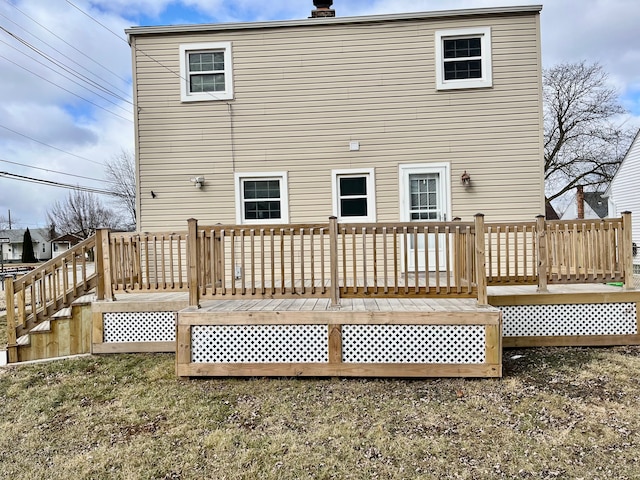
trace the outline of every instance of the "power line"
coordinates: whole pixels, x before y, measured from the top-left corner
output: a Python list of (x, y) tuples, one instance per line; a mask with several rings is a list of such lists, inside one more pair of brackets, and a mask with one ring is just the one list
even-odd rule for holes
[[(84, 11), (69, 0), (65, 0), (67, 3), (89, 18), (102, 27), (129, 45), (129, 42), (123, 38), (118, 34), (103, 24), (88, 13)], [(136, 45), (131, 44), (130, 46), (138, 53), (142, 54), (177, 77), (186, 82), (186, 78), (177, 72), (176, 72), (156, 59), (152, 57), (142, 50), (138, 49)], [(212, 99), (216, 100), (220, 100), (220, 98), (211, 92), (206, 92)]]
[[(0, 27), (9, 35), (18, 41), (53, 63), (60, 68), (62, 68), (78, 78), (80, 78), (99, 89), (125, 102), (131, 103), (129, 100), (110, 90), (92, 79), (72, 68), (55, 59), (16, 34), (3, 27)], [(20, 28), (47, 46), (60, 55), (92, 75), (99, 77), (59, 50), (37, 36), (30, 32), (20, 25), (0, 13), (1, 16), (7, 19), (12, 23)], [(101, 80), (113, 88), (130, 97), (130, 93), (126, 92), (102, 78)]]
[(85, 176), (67, 173), (35, 166), (7, 160), (0, 158), (0, 162), (2, 162), (29, 168), (62, 175), (94, 181), (102, 182), (107, 183), (116, 183), (108, 180), (94, 178)]
[(25, 182), (45, 185), (55, 187), (76, 190), (104, 195), (116, 196), (120, 197), (121, 195), (110, 191), (89, 187), (74, 185), (31, 177), (0, 171), (0, 177), (5, 177), (7, 178)]
[[(128, 113), (130, 112), (111, 100), (93, 91), (81, 84), (63, 74), (35, 58), (21, 51), (15, 47), (1, 40), (0, 42), (6, 45), (31, 59), (35, 62), (41, 65), (66, 79), (93, 94), (101, 98), (109, 103)], [(62, 65), (58, 65), (61, 68), (77, 78), (80, 78), (86, 82), (89, 83), (74, 72), (68, 70)], [(110, 92), (105, 92), (123, 101), (132, 105), (134, 104), (125, 99)], [(91, 81), (90, 85), (93, 84), (102, 91), (106, 91), (101, 86)], [(54, 60), (44, 57), (51, 61), (56, 64)], [(1, 25), (0, 29), (5, 30)], [(39, 51), (38, 53), (42, 55)]]
[(43, 142), (35, 139), (27, 135), (23, 134), (5, 126), (0, 124), (0, 128), (3, 128), (17, 135), (21, 136), (30, 140), (37, 143), (74, 157), (93, 163), (98, 165), (105, 166), (103, 163), (92, 160), (85, 157), (74, 154), (58, 148)]
[(4, 56), (0, 55), (0, 57), (32, 74), (61, 89), (72, 95), (73, 95), (90, 104), (126, 121), (133, 123), (132, 120), (126, 118), (106, 108), (101, 106), (96, 103), (81, 96), (61, 86), (34, 72), (12, 60)]
[(68, 46), (76, 51), (89, 60), (102, 68), (113, 75), (117, 78), (128, 84), (129, 80), (122, 77), (117, 74), (80, 50), (46, 27), (20, 9), (8, 0), (4, 1), (17, 10), (32, 21), (57, 38)]
[(69, 0), (65, 0), (66, 2), (81, 13), (89, 18), (99, 25), (103, 27), (103, 28), (111, 33), (119, 39), (124, 42), (128, 44), (127, 40), (122, 37), (118, 34), (102, 23), (89, 14), (84, 11)]

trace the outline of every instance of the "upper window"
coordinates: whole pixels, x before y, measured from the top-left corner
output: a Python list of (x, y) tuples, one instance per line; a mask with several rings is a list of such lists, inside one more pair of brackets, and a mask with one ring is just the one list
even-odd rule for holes
[(461, 29), (437, 31), (435, 40), (436, 50), (436, 77), (438, 90), (451, 89), (492, 87), (491, 48), (491, 31), (489, 27), (482, 28)]
[(288, 223), (287, 172), (273, 172), (271, 173), (236, 173), (237, 222), (241, 224), (254, 223)]
[(333, 170), (334, 213), (339, 220), (350, 221), (375, 221), (375, 194), (374, 169), (366, 169), (362, 170)]
[(180, 45), (181, 100), (185, 102), (194, 101), (228, 100), (233, 98), (231, 43), (227, 42), (205, 43)]

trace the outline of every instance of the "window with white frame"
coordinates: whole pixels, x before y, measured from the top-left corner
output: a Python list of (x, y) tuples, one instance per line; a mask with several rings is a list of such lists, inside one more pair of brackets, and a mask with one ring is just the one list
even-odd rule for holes
[(333, 210), (334, 214), (339, 220), (350, 221), (375, 221), (375, 210), (376, 206), (375, 197), (375, 188), (374, 169), (356, 170), (351, 169), (347, 170), (332, 170), (333, 196)]
[(180, 45), (180, 64), (181, 98), (182, 102), (197, 101), (204, 101), (227, 100), (233, 98), (231, 42), (217, 42), (215, 43), (200, 43)]
[(435, 35), (436, 59), (436, 82), (437, 90), (492, 87), (491, 46), (491, 28), (485, 27), (471, 28), (436, 31)]
[(288, 207), (287, 172), (271, 172), (269, 173), (236, 173), (236, 206), (237, 210), (236, 219), (239, 224), (285, 223), (289, 223)]

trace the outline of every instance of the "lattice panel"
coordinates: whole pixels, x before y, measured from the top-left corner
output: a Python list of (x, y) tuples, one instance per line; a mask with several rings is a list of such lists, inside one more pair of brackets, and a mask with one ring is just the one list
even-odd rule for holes
[(500, 308), (503, 314), (503, 336), (507, 337), (524, 336), (569, 336), (592, 335), (628, 335), (637, 334), (636, 308), (635, 303), (610, 303), (605, 304), (504, 306)]
[(191, 351), (193, 363), (313, 363), (328, 362), (328, 327), (324, 325), (245, 325), (239, 326), (212, 325), (208, 326), (192, 326)]
[(103, 317), (104, 343), (115, 342), (171, 342), (176, 340), (176, 314), (173, 312), (119, 312), (115, 313), (104, 313)]
[(344, 363), (425, 363), (448, 364), (469, 364), (484, 363), (486, 358), (485, 335), (485, 327), (480, 325), (343, 325), (342, 330), (342, 359)]

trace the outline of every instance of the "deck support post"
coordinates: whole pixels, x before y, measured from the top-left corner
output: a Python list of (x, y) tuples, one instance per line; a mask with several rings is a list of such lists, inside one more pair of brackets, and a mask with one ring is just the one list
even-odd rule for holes
[(330, 286), (331, 304), (335, 306), (339, 305), (340, 294), (339, 287), (338, 256), (338, 238), (337, 217), (332, 215), (329, 219), (330, 247)]
[(536, 243), (538, 266), (538, 285), (537, 292), (548, 292), (547, 282), (548, 274), (548, 259), (547, 246), (546, 223), (544, 215), (538, 215), (536, 218)]
[(475, 256), (476, 260), (475, 264), (478, 301), (478, 305), (484, 306), (488, 305), (486, 272), (485, 245), (485, 237), (484, 214), (479, 213), (474, 216), (475, 228)]
[(624, 272), (624, 290), (634, 290), (633, 269), (633, 254), (631, 212), (626, 211), (622, 213), (623, 239), (623, 243), (622, 250), (619, 254)]
[(8, 341), (7, 345), (8, 363), (18, 363), (18, 352), (16, 328), (15, 310), (14, 281), (12, 277), (5, 278), (5, 289), (6, 311), (7, 329)]
[(102, 300), (106, 299), (113, 300), (111, 269), (109, 241), (109, 229), (99, 229), (96, 231), (95, 254), (95, 261), (97, 277), (96, 300)]
[(198, 268), (199, 254), (198, 249), (197, 226), (197, 220), (192, 218), (188, 220), (187, 250), (188, 252), (188, 275), (189, 297), (189, 306), (200, 308), (200, 294)]

